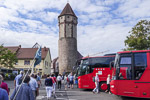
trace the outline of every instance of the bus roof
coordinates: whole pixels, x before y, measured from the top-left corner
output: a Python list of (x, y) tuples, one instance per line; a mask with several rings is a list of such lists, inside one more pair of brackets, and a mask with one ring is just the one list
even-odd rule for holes
[(132, 51), (122, 51), (118, 52), (119, 54), (122, 53), (131, 53), (134, 52), (132, 53), (137, 52), (150, 52), (150, 50), (134, 50)]
[(97, 56), (91, 57), (87, 56), (82, 58), (83, 59), (91, 58), (95, 58), (106, 57), (115, 57), (115, 55), (111, 55), (109, 56)]

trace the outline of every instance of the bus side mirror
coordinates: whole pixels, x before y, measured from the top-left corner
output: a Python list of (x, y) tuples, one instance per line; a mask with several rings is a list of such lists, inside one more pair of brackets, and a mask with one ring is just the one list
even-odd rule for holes
[(113, 61), (111, 63), (110, 61), (109, 68), (110, 66), (110, 71), (114, 66), (114, 61)]

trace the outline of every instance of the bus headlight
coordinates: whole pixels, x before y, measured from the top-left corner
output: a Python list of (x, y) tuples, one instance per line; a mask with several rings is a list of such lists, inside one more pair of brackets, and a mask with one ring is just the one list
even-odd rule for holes
[(114, 88), (114, 85), (111, 85), (111, 88)]

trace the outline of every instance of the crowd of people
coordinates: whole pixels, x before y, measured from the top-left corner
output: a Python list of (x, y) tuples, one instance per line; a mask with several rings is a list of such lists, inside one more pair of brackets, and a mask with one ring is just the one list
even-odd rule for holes
[[(25, 75), (23, 71), (20, 71), (20, 74), (15, 77), (14, 82), (14, 87), (15, 87), (13, 92), (10, 96), (10, 100), (36, 100), (36, 98), (39, 94), (39, 89), (42, 84), (41, 80), (40, 73), (28, 75)], [(55, 99), (57, 97), (55, 93), (56, 88), (56, 84), (59, 91), (60, 90), (61, 90), (62, 83), (64, 84), (66, 92), (68, 88), (72, 89), (74, 88), (75, 78), (75, 77), (72, 72), (68, 74), (62, 74), (64, 75), (58, 74), (57, 78), (54, 74), (48, 75), (47, 76), (44, 83), (46, 91), (47, 97), (48, 100), (50, 100), (52, 94)], [(9, 93), (9, 89), (7, 83), (4, 82), (4, 76), (2, 75), (0, 75), (0, 100), (9, 100), (9, 96), (8, 98)], [(95, 86), (95, 88), (93, 89), (93, 93), (99, 93), (99, 79), (98, 74), (97, 72), (94, 78)], [(107, 83), (108, 89), (104, 92), (109, 92), (109, 94), (111, 94), (110, 89), (110, 84), (111, 78), (110, 80), (110, 75), (109, 73), (107, 79)]]
[[(39, 94), (39, 90), (41, 83), (41, 79), (38, 72), (38, 74), (25, 75), (23, 71), (20, 71), (20, 74), (15, 77), (14, 82), (14, 90), (12, 94), (10, 96), (10, 100), (36, 100), (36, 98)], [(9, 93), (10, 89), (8, 87), (7, 83), (4, 82), (4, 74), (0, 75), (0, 100), (9, 100)]]
[[(12, 94), (10, 96), (10, 100), (36, 100), (36, 98), (39, 94), (39, 89), (42, 84), (40, 75), (38, 72), (37, 74), (25, 75), (26, 74), (22, 71), (20, 71), (20, 74), (15, 77), (14, 82), (14, 90)], [(71, 73), (62, 75), (60, 74), (56, 77), (54, 74), (48, 75), (47, 76), (44, 83), (46, 91), (47, 97), (48, 100), (50, 100), (50, 99), (52, 95), (56, 98), (55, 89), (56, 89), (56, 85), (57, 83), (58, 90), (62, 90), (61, 89), (62, 82), (65, 86), (65, 90), (69, 89), (67, 88), (73, 89), (73, 85), (74, 85), (75, 78), (72, 72)], [(4, 76), (0, 75), (0, 100), (9, 100), (9, 89), (7, 83), (4, 82)]]

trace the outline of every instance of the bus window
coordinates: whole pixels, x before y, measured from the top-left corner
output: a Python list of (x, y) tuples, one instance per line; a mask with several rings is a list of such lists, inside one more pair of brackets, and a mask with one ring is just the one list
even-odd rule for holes
[(99, 68), (104, 67), (102, 68), (106, 67), (104, 68), (109, 68), (109, 65), (111, 61), (115, 60), (115, 57), (99, 57), (95, 58), (92, 58), (90, 64), (92, 67)]
[(83, 64), (89, 64), (89, 59), (88, 59), (81, 60), (81, 64), (80, 62), (81, 66)]
[(126, 58), (126, 56), (122, 56), (120, 59), (120, 65), (119, 63), (120, 67), (119, 65), (120, 69), (118, 74), (119, 74), (118, 80), (119, 79), (125, 79), (130, 80), (131, 78), (131, 74), (132, 76), (131, 71), (131, 56), (127, 56)]
[(89, 74), (90, 72), (90, 67), (88, 65), (86, 68), (86, 74)]
[(140, 78), (145, 70), (147, 66), (147, 58), (146, 53), (135, 53), (134, 56), (134, 70), (135, 68), (134, 73), (134, 79), (138, 79), (136, 80), (140, 79)]

